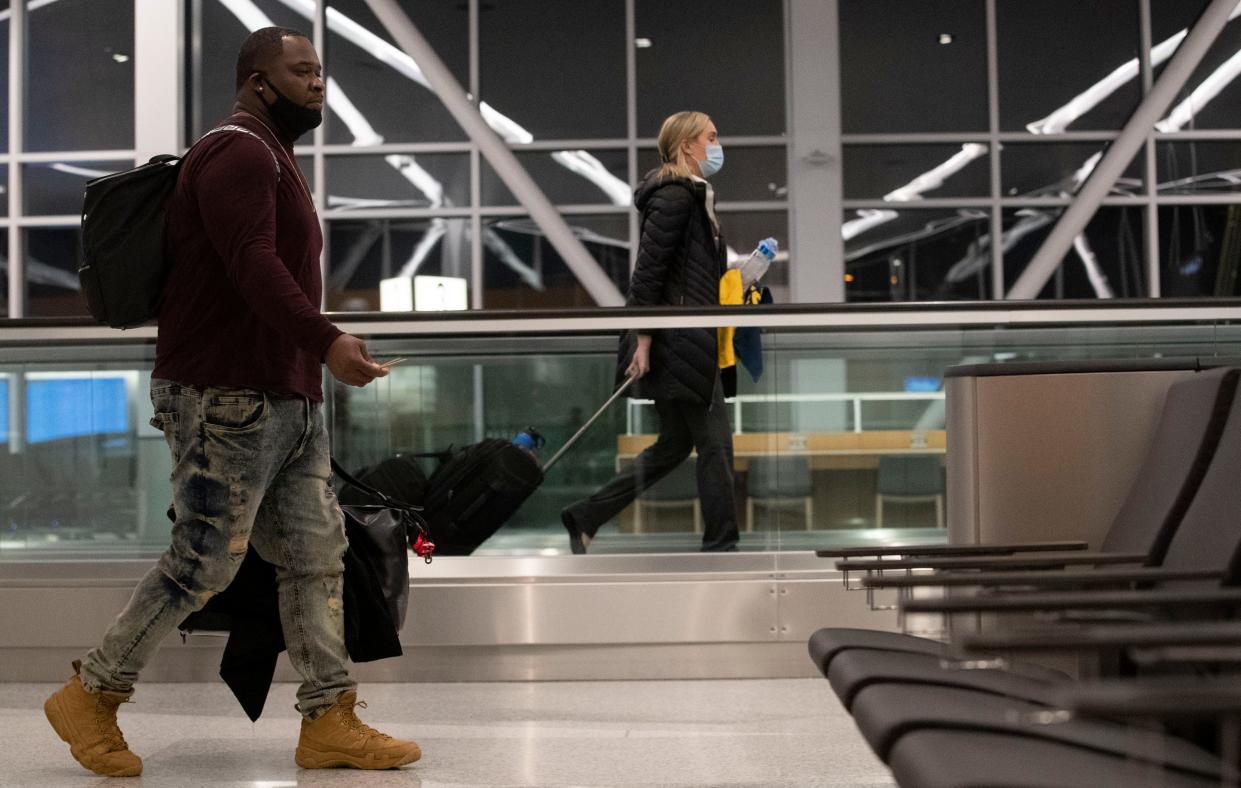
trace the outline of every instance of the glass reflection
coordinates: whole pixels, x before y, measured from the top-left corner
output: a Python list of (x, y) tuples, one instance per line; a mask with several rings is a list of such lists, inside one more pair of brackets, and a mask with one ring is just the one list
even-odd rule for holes
[[(419, 277), (434, 276), (465, 281), (467, 291), (470, 274), (469, 218), (436, 217), (436, 218), (335, 220), (329, 224), (328, 267), (325, 279), (325, 300), (330, 311), (410, 311), (418, 307), (414, 300), (414, 291)], [(384, 291), (385, 283), (393, 290)]]
[(845, 133), (941, 132), (980, 131), (988, 129), (985, 3), (980, 0), (924, 0), (915, 4), (898, 0), (840, 0), (841, 117)]
[(845, 292), (847, 301), (973, 300), (991, 298), (991, 265), (989, 212), (981, 207), (933, 210), (866, 209), (846, 213), (843, 225), (845, 237)]
[(390, 154), (381, 156), (371, 155), (331, 155), (326, 160), (326, 181), (328, 185), (328, 208), (340, 211), (386, 208), (451, 208), (469, 205), (469, 157), (464, 154)]
[(86, 182), (133, 166), (133, 159), (123, 161), (65, 162), (50, 162), (23, 165), (24, 189), (24, 210), (27, 215), (49, 215), (76, 216), (82, 212), (83, 195)]
[[(938, 536), (940, 466), (944, 450), (943, 370), (964, 362), (1241, 354), (1241, 334), (1230, 324), (1135, 325), (888, 330), (765, 329), (761, 377), (739, 368), (737, 394), (724, 402), (734, 448), (734, 508), (743, 550), (802, 549), (887, 538), (932, 539)], [(149, 426), (149, 345), (99, 345), (38, 348), (39, 361), (25, 347), (0, 347), (0, 559), (154, 557), (167, 546), (169, 454), (161, 432)], [(371, 339), (370, 349), (379, 360), (407, 357), (388, 377), (362, 389), (331, 385), (327, 396), (334, 455), (349, 469), (358, 470), (395, 455), (437, 452), (491, 438), (507, 439), (532, 426), (547, 439), (540, 458), (545, 462), (613, 392), (618, 343), (616, 331), (597, 329), (573, 332)], [(658, 428), (653, 402), (637, 400), (612, 407), (550, 473), (539, 488), (476, 555), (565, 555), (570, 549), (559, 511), (598, 489), (655, 439)], [(695, 517), (696, 486), (670, 476), (600, 529), (590, 553), (697, 551), (703, 542), (703, 507)], [(440, 461), (418, 457), (429, 476)], [(681, 475), (693, 483), (692, 462)]]
[(1164, 297), (1235, 296), (1241, 293), (1241, 254), (1237, 253), (1241, 240), (1241, 207), (1234, 205), (1163, 205), (1158, 211), (1161, 267), (1160, 279)]
[(964, 145), (861, 145), (845, 146), (843, 156), (844, 195), (846, 199), (874, 199), (883, 198), (893, 201), (906, 201), (920, 196), (935, 197), (986, 197), (990, 191), (987, 145), (972, 143)]
[[(25, 108), (25, 150), (36, 151), (128, 149), (134, 146), (134, 3), (130, 0), (78, 0), (74, 2), (28, 3), (28, 43), (26, 57), (30, 99)], [(4, 49), (7, 62), (7, 35), (10, 27), (6, 20), (0, 28), (6, 39)]]
[(88, 315), (87, 303), (81, 293), (77, 269), (81, 245), (81, 226), (49, 228), (30, 228), (22, 231), (26, 236), (26, 258), (25, 275), (27, 315), (34, 317), (67, 317)]
[[(1073, 248), (1039, 293), (1039, 299), (1143, 297), (1150, 293), (1145, 258), (1144, 211), (1140, 206), (1101, 206), (1074, 242)], [(1012, 285), (1050, 232), (1063, 209), (1032, 207), (1020, 209), (1008, 209), (1003, 212), (1004, 240), (1004, 276), (1007, 288)]]
[[(596, 304), (533, 221), (526, 217), (487, 217), (483, 222), (484, 309), (503, 309), (571, 307), (591, 307)], [(628, 215), (565, 215), (565, 220), (596, 261), (623, 293), (628, 287), (631, 253), (628, 237)]]

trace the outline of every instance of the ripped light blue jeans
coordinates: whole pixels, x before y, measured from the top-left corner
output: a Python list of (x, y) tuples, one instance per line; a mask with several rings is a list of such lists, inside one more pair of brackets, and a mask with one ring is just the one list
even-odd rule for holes
[(329, 448), (322, 405), (303, 398), (278, 398), (257, 390), (218, 388), (200, 390), (157, 378), (152, 381), (153, 425), (162, 429), (173, 455), (172, 486), (176, 517), (169, 548), (139, 584), (129, 602), (105, 634), (102, 644), (83, 659), (81, 677), (87, 689), (128, 692), (168, 632), (230, 584), (250, 544), (276, 569), (281, 623), (290, 660), (304, 680), (298, 692), (298, 709), (312, 720), (328, 708), (339, 694), (356, 686), (347, 673), (343, 626), (343, 556), (347, 546), (343, 517), (330, 484)]

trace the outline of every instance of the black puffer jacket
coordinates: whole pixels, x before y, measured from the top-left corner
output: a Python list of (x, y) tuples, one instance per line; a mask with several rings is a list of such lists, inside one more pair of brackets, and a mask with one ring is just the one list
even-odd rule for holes
[[(723, 237), (716, 242), (706, 205), (707, 191), (704, 183), (681, 177), (661, 178), (652, 170), (635, 189), (635, 205), (642, 214), (639, 251), (628, 294), (628, 306), (713, 305), (719, 304), (719, 281), (726, 268)], [(710, 405), (718, 372), (717, 332), (713, 327), (652, 330), (651, 371), (628, 392), (631, 397), (674, 400)], [(622, 382), (637, 340), (632, 331), (622, 334), (616, 381)]]

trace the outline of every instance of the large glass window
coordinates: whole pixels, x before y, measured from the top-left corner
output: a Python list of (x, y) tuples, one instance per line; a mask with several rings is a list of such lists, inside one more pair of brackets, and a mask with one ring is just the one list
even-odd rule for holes
[(103, 161), (42, 162), (24, 165), (24, 181), (25, 214), (30, 215), (49, 215), (74, 216), (81, 212), (86, 181), (132, 166), (132, 161), (123, 162)]
[(37, 227), (24, 230), (27, 253), (25, 268), (27, 315), (34, 317), (74, 317), (88, 315), (86, 303), (80, 291), (77, 270), (81, 247), (81, 232), (78, 226), (62, 227)]
[[(1140, 84), (1136, 72), (1139, 38), (1137, 4), (1131, 0), (1101, 0), (1085, 3), (1069, 0), (1049, 0), (1032, 3), (1021, 0), (999, 0), (996, 5), (1000, 128), (1006, 131), (1023, 131), (1036, 125), (1039, 133), (1052, 134), (1067, 130), (1119, 129), (1140, 99)], [(1126, 63), (1134, 66), (1132, 76), (1117, 85), (1102, 81)], [(1064, 115), (1064, 108), (1075, 99), (1081, 106), (1081, 114)]]
[(913, 3), (900, 0), (839, 0), (842, 95), (841, 116), (845, 133), (862, 133), (977, 131), (987, 129), (987, 72), (985, 8), (983, 0), (922, 0)]
[(536, 139), (620, 138), (626, 136), (625, 4), (616, 0), (580, 0), (570, 3), (541, 0), (501, 0), (479, 4), (479, 19), (481, 100), (528, 131)]
[(326, 158), (326, 179), (329, 186), (328, 207), (343, 212), (353, 210), (383, 208), (458, 208), (469, 205), (469, 160), (466, 154), (389, 154), (384, 156), (338, 155)]
[[(1135, 206), (1102, 206), (1082, 233), (1075, 239), (1070, 253), (1043, 287), (1039, 298), (1079, 298), (1145, 297), (1149, 293), (1145, 260), (1145, 243), (1143, 211)], [(1004, 210), (1005, 237), (1004, 264), (1006, 288), (1011, 286), (1038, 249), (1060, 214), (1060, 210), (1034, 207)]]
[[(632, 199), (628, 176), (627, 152), (616, 150), (580, 150), (521, 152), (517, 154), (518, 161), (548, 198), (558, 204), (605, 204), (628, 205)], [(484, 163), (482, 171), (483, 205), (512, 206), (519, 203), (491, 166)]]
[[(236, 50), (249, 31), (271, 23), (320, 36), (330, 89), (323, 133), (301, 139), (299, 165), (316, 188), (320, 214), (344, 239), (329, 243), (328, 267), (349, 272), (330, 304), (378, 304), (378, 282), (417, 269), (468, 280), (471, 308), (493, 303), (570, 307), (594, 303), (546, 244), (507, 238), (531, 216), (436, 95), (416, 61), (402, 51), (363, 0), (184, 0), (184, 63), (135, 63), (136, 5), (130, 0), (27, 1), (25, 49), (19, 56), (24, 149), (8, 150), (8, 88), (0, 93), (0, 185), (21, 195), (15, 216), (0, 195), (0, 219), (23, 238), (22, 315), (81, 314), (71, 282), (76, 263), (67, 234), (88, 177), (126, 167), (134, 144), (135, 68), (182, 69), (186, 143), (207, 130), (234, 106)], [(825, 171), (843, 200), (845, 269), (826, 266), (846, 280), (846, 298), (1004, 297), (999, 285), (1016, 281), (1032, 251), (1034, 222), (1053, 221), (1091, 173), (1143, 96), (1142, 57), (1149, 54), (1157, 79), (1206, 5), (1205, 0), (1105, 0), (1101, 2), (1001, 0), (837, 0), (840, 90), (841, 162)], [(791, 255), (796, 239), (757, 233), (765, 214), (802, 216), (821, 208), (798, 204), (789, 177), (831, 158), (787, 145), (789, 108), (825, 100), (830, 93), (786, 83), (791, 36), (780, 0), (725, 4), (697, 0), (399, 1), (403, 9), (550, 202), (578, 229), (596, 263), (624, 289), (638, 229), (629, 208), (633, 185), (658, 162), (651, 142), (666, 115), (689, 107), (707, 111), (719, 127), (729, 163), (713, 180), (723, 213), (753, 215), (728, 229), (734, 250), (744, 255), (754, 237), (776, 236)], [(1042, 294), (1210, 294), (1231, 292), (1215, 274), (1232, 266), (1228, 208), (1241, 180), (1237, 157), (1241, 19), (1230, 20), (1156, 127), (1153, 179), (1143, 150), (1115, 182), (1103, 207), (1147, 223), (1136, 250), (1126, 241), (1091, 239), (1093, 246), (1123, 248), (1106, 280), (1117, 287), (1071, 286), (1081, 250), (1066, 252), (1061, 287), (1048, 282)], [(918, 254), (918, 276), (894, 275), (868, 256), (926, 230), (919, 218), (950, 224), (948, 251)], [(8, 76), (11, 3), (0, 0), (0, 74)], [(766, 283), (780, 289), (798, 260), (781, 258)], [(355, 251), (384, 222), (386, 244)], [(1142, 54), (1140, 24), (1149, 9), (1151, 52)], [(1121, 224), (1102, 210), (1092, 227)], [(822, 252), (801, 248), (802, 262)], [(957, 249), (968, 236), (975, 251)]]
[(783, 13), (780, 0), (749, 0), (744, 3), (721, 3), (710, 0), (634, 0), (637, 56), (638, 135), (655, 138), (664, 118), (680, 110), (697, 109), (711, 115), (722, 135), (773, 135), (785, 132)]
[[(407, 311), (417, 305), (413, 298), (413, 289), (419, 276), (449, 277), (469, 281), (471, 248), (468, 217), (412, 217), (336, 220), (329, 225), (329, 261), (325, 283), (327, 308), (334, 311), (373, 311), (401, 309)], [(404, 293), (384, 297), (382, 282), (399, 278), (411, 280)]]
[(845, 269), (845, 290), (849, 301), (868, 302), (932, 300), (984, 300), (991, 296), (988, 211), (976, 208), (939, 209), (903, 209), (899, 210), (868, 210), (849, 213), (843, 219), (849, 238), (846, 244)]
[[(9, 283), (8, 256), (6, 252), (4, 256), (3, 264), (0, 264), (0, 317), (9, 317)], [(0, 230), (0, 248), (7, 250), (8, 238), (9, 230)]]
[[(380, 143), (458, 141), (467, 137), (435, 94), (415, 61), (400, 49), (363, 0), (329, 0), (327, 15), (328, 37), (324, 60), (326, 74), (330, 78), (327, 119), (327, 141), (332, 144), (368, 145)], [(459, 82), (467, 91), (470, 84), (469, 16), (467, 3), (450, 0), (402, 0), (399, 4)]]
[(1164, 262), (1160, 274), (1166, 297), (1191, 297), (1204, 296), (1235, 297), (1241, 293), (1241, 234), (1241, 205), (1197, 204), (1177, 204), (1160, 207), (1159, 214), (1160, 259)]
[[(548, 307), (588, 307), (594, 303), (562, 258), (535, 223), (526, 216), (486, 217), (483, 226), (484, 261), (484, 307), (490, 309), (518, 309)], [(565, 219), (574, 233), (621, 291), (627, 290), (631, 253), (628, 237), (628, 217), (624, 215), (565, 215)]]
[(37, 77), (27, 80), (25, 130), (26, 149), (32, 151), (131, 149), (134, 143), (134, 3), (130, 0), (63, 0), (53, 3), (28, 3), (27, 73)]
[[(1236, 129), (1241, 115), (1241, 86), (1236, 82), (1241, 70), (1236, 56), (1241, 47), (1241, 24), (1235, 20), (1224, 28), (1180, 92), (1161, 124), (1161, 131), (1174, 131), (1204, 129)], [(1195, 21), (1207, 4), (1201, 0), (1151, 0), (1153, 40), (1156, 45), (1178, 35)], [(1159, 66), (1166, 65), (1167, 59), (1160, 59)]]

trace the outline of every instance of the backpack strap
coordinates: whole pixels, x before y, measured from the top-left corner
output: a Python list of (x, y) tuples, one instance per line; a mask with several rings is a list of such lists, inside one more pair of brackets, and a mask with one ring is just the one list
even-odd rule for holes
[(371, 496), (383, 502), (384, 506), (413, 512), (422, 511), (423, 507), (398, 500), (360, 481), (347, 472), (332, 456), (330, 462), (331, 470), (346, 483)]
[(271, 156), (277, 171), (277, 181), (281, 180), (282, 170), (278, 158), (275, 153), (264, 139), (252, 131), (242, 126), (234, 124), (226, 124), (216, 127), (205, 133), (198, 141), (199, 142), (211, 135), (220, 132), (234, 132), (243, 133), (261, 142)]

